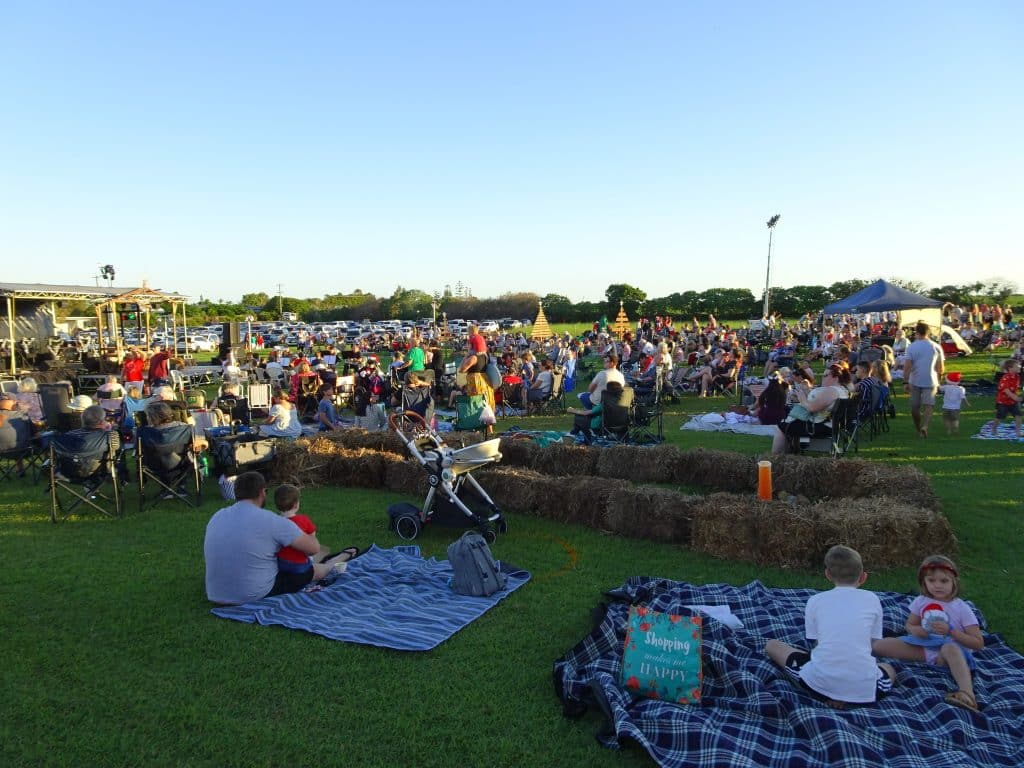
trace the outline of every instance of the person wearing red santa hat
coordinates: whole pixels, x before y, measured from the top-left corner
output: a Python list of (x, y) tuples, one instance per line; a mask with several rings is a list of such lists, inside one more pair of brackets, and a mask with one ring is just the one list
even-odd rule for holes
[(968, 405), (965, 388), (961, 384), (961, 372), (950, 372), (946, 377), (945, 383), (938, 389), (943, 399), (942, 412), (947, 435), (954, 435), (959, 433), (959, 423), (960, 411), (963, 406)]

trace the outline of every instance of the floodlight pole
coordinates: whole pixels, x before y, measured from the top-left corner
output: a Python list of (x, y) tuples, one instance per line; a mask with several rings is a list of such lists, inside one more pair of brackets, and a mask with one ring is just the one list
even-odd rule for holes
[(770, 306), (770, 285), (771, 263), (772, 238), (774, 229), (781, 217), (781, 214), (776, 214), (767, 221), (767, 226), (769, 230), (769, 239), (766, 278), (763, 303), (763, 317), (767, 322)]

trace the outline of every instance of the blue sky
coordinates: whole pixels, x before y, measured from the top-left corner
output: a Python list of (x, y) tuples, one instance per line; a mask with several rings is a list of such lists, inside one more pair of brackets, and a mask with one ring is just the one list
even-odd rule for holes
[(782, 213), (773, 248), (773, 285), (825, 284), (854, 277), (900, 277), (938, 285), (1000, 276), (1024, 286), (1022, 262), (1024, 7), (1018, 2), (930, 3), (442, 2), (35, 2), (6, 3), (0, 28), (0, 245), (7, 281), (93, 283), (98, 264), (114, 264), (120, 285), (140, 284), (226, 300), (254, 290), (303, 297), (360, 289), (387, 296), (399, 285), (433, 291), (462, 280), (478, 297), (525, 290), (596, 301), (610, 283), (628, 282), (654, 296), (713, 287), (749, 287), (758, 297), (764, 285), (769, 215)]

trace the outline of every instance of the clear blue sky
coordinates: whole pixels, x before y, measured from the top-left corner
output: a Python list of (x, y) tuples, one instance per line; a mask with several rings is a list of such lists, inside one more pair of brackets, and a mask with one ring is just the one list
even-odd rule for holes
[(764, 287), (769, 215), (782, 213), (773, 251), (773, 285), (825, 284), (854, 277), (899, 277), (937, 285), (1001, 276), (1024, 286), (1022, 207), (1024, 200), (1024, 5), (1019, 2), (836, 3), (546, 2), (34, 2), (7, 2), (0, 21), (0, 249), (5, 281), (93, 283), (98, 264), (114, 264), (120, 285), (140, 284), (231, 301), (252, 290), (303, 297), (360, 289), (389, 296), (397, 284), (432, 291), (462, 279), (478, 297), (523, 290), (597, 300), (610, 283), (627, 282), (654, 296), (713, 287)]

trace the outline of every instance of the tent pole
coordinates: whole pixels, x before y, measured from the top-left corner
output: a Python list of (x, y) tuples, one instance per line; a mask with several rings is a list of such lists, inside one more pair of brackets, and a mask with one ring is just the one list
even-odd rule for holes
[(16, 375), (15, 348), (15, 332), (14, 328), (15, 318), (14, 300), (13, 296), (7, 296), (7, 305), (9, 328), (10, 355), (9, 362), (10, 371), (12, 375)]

